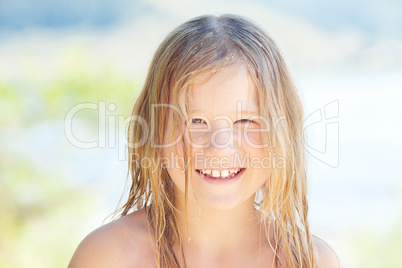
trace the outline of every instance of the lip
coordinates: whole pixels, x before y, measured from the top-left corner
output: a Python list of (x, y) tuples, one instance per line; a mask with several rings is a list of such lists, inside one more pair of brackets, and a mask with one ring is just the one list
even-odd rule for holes
[(241, 168), (239, 173), (237, 173), (234, 177), (226, 179), (218, 179), (220, 178), (214, 179), (212, 178), (204, 175), (200, 173), (197, 170), (196, 172), (201, 178), (208, 182), (218, 184), (226, 184), (234, 182), (239, 180), (243, 175), (246, 170), (246, 168)]

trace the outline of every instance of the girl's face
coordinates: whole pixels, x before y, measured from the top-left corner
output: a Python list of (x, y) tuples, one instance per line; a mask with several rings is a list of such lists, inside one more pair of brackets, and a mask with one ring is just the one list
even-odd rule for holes
[[(168, 172), (174, 183), (176, 199), (184, 200), (185, 186), (185, 174), (181, 166), (188, 166), (189, 170), (188, 194), (189, 202), (194, 202), (201, 207), (218, 210), (226, 210), (234, 208), (247, 201), (253, 203), (256, 191), (262, 186), (269, 176), (269, 160), (265, 155), (261, 135), (262, 129), (266, 128), (267, 121), (259, 115), (259, 109), (254, 86), (245, 67), (235, 66), (220, 71), (209, 79), (195, 79), (191, 88), (190, 122), (185, 125), (186, 150), (190, 162), (184, 163), (182, 151), (183, 145), (180, 141), (173, 146), (167, 144), (172, 144), (181, 135), (179, 129), (173, 129), (174, 137), (170, 136), (172, 125), (172, 113), (178, 111), (173, 107), (170, 111), (170, 115), (164, 139), (163, 157), (169, 160), (164, 162)], [(178, 153), (176, 156), (175, 145)]]

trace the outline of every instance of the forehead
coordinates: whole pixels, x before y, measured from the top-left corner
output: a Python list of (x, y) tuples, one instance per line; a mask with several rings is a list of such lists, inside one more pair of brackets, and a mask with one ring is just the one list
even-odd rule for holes
[(255, 91), (255, 87), (250, 78), (250, 75), (245, 67), (235, 66), (220, 71), (208, 78), (202, 77), (194, 79), (191, 89), (191, 109), (193, 113), (202, 113), (208, 115), (217, 115), (232, 114), (239, 111), (258, 114), (259, 112), (257, 98)]

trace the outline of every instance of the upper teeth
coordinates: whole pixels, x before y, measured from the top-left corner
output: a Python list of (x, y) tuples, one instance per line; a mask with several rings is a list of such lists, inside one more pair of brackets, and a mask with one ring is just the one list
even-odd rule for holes
[(205, 174), (211, 176), (215, 178), (221, 178), (232, 177), (237, 174), (240, 170), (240, 168), (233, 168), (229, 169), (217, 170), (205, 169), (201, 169), (198, 171), (202, 174)]

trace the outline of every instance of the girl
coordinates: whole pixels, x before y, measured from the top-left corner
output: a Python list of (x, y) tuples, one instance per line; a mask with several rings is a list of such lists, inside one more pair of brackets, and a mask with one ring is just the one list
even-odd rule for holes
[(96, 230), (83, 240), (74, 254), (69, 267), (259, 267), (341, 267), (337, 256), (327, 244), (310, 233), (307, 215), (308, 210), (305, 162), (302, 131), (303, 108), (277, 45), (263, 30), (242, 17), (231, 15), (212, 16), (208, 15), (190, 20), (177, 28), (162, 42), (153, 59), (144, 88), (134, 106), (128, 132), (129, 170), (132, 181), (129, 198), (120, 211), (120, 218)]

